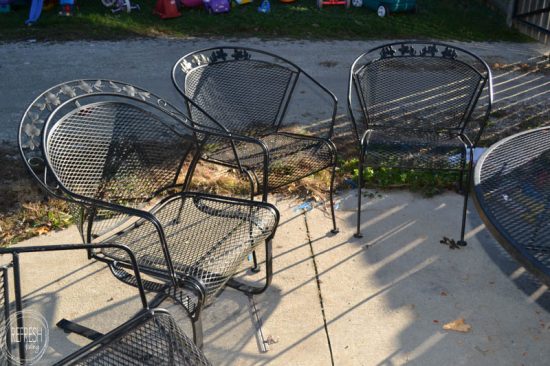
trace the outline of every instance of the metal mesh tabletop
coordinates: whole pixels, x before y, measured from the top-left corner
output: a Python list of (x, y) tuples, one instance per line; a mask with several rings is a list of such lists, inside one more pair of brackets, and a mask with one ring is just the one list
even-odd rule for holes
[(499, 241), (520, 263), (540, 277), (545, 283), (550, 284), (550, 227), (550, 136), (550, 128), (546, 127), (517, 134), (500, 141), (488, 149), (482, 156), (476, 166), (474, 180), (475, 202), (482, 218)]

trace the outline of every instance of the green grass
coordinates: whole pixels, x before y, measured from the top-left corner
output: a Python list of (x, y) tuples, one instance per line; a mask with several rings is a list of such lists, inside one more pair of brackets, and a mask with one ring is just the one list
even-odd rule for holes
[(449, 39), (467, 41), (529, 41), (527, 37), (506, 27), (503, 15), (487, 7), (483, 0), (418, 0), (417, 14), (405, 13), (379, 18), (375, 12), (364, 7), (346, 10), (343, 6), (326, 7), (321, 10), (317, 9), (314, 0), (299, 0), (292, 4), (283, 4), (276, 0), (272, 0), (272, 13), (263, 15), (256, 11), (259, 0), (247, 5), (234, 7), (228, 15), (209, 15), (202, 9), (184, 9), (182, 17), (163, 21), (151, 13), (156, 0), (134, 0), (143, 8), (138, 12), (114, 15), (97, 0), (80, 0), (79, 4), (80, 10), (76, 16), (69, 18), (57, 16), (57, 9), (43, 13), (38, 23), (30, 27), (23, 24), (28, 15), (28, 8), (24, 7), (7, 14), (0, 14), (0, 41), (10, 41), (30, 39), (55, 41), (89, 39), (119, 39), (137, 37), (155, 37), (160, 36), (181, 37), (204, 36), (251, 37), (271, 38), (276, 37), (319, 39), (377, 39), (410, 38)]

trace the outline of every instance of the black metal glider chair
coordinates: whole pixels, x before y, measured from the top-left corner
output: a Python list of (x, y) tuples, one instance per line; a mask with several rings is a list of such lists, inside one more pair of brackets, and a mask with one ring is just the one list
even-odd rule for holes
[[(325, 169), (331, 168), (330, 199), (333, 228), (331, 232), (337, 233), (333, 199), (334, 177), (337, 159), (335, 146), (331, 140), (337, 108), (337, 99), (331, 92), (295, 64), (281, 57), (262, 51), (248, 48), (222, 46), (192, 52), (184, 56), (176, 62), (172, 70), (172, 81), (179, 92), (184, 96), (191, 119), (199, 125), (227, 134), (236, 139), (220, 141), (212, 140), (202, 158), (208, 161), (236, 168), (250, 179), (252, 197), (261, 193), (265, 202), (269, 192)], [(326, 118), (329, 126), (323, 129), (308, 128), (308, 132), (292, 130), (288, 127), (303, 127), (306, 114), (303, 110), (305, 103), (312, 104), (314, 109)], [(208, 117), (196, 108), (198, 106), (208, 113)], [(297, 111), (290, 118), (288, 109)]]
[[(270, 284), (272, 275), (271, 243), (279, 218), (278, 212), (271, 204), (191, 192), (187, 190), (202, 147), (195, 135), (210, 136), (214, 133), (192, 129), (185, 116), (160, 98), (143, 89), (120, 82), (100, 80), (78, 80), (57, 85), (44, 92), (29, 106), (21, 121), (19, 138), (22, 157), (34, 178), (53, 196), (67, 200), (76, 208), (76, 223), (85, 243), (116, 243), (127, 245), (135, 254), (141, 271), (152, 278), (143, 281), (146, 290), (159, 293), (150, 306), (155, 307), (168, 296), (184, 307), (193, 323), (194, 339), (200, 347), (202, 340), (201, 309), (208, 305), (226, 284), (249, 294), (261, 293)], [(235, 281), (232, 277), (255, 247), (264, 241), (266, 250), (265, 286), (255, 286)], [(135, 276), (125, 270), (129, 265), (118, 249), (89, 250), (89, 257), (106, 262), (116, 277), (127, 284), (136, 285)]]
[[(21, 278), (24, 272), (20, 265), (20, 255), (27, 253), (40, 253), (51, 251), (89, 250), (92, 246), (95, 249), (116, 249), (127, 256), (127, 260), (132, 266), (143, 309), (130, 319), (105, 335), (89, 329), (88, 334), (94, 341), (64, 358), (55, 365), (103, 365), (107, 366), (124, 365), (168, 365), (207, 366), (211, 364), (201, 351), (184, 333), (178, 326), (172, 316), (165, 309), (149, 309), (136, 259), (132, 252), (127, 247), (114, 244), (101, 244), (99, 245), (59, 245), (24, 247), (0, 248), (0, 254), (13, 256), (10, 264), (0, 268), (0, 280), (3, 287), (0, 293), (1, 317), (3, 325), (0, 330), (0, 335), (4, 346), (1, 357), (2, 365), (32, 364), (39, 361), (44, 362), (42, 350), (27, 347), (29, 342), (24, 335), (13, 331), (14, 328), (26, 329), (25, 316), (16, 316), (25, 310), (21, 285)], [(15, 297), (14, 308), (10, 303), (8, 286), (10, 282), (9, 277), (10, 268), (13, 268), (13, 289)], [(46, 336), (41, 333), (41, 339)], [(12, 338), (12, 334), (19, 338)]]
[[(470, 183), (472, 172), (473, 151), (483, 132), (491, 106), (492, 98), (491, 70), (484, 61), (472, 53), (457, 47), (442, 43), (409, 41), (381, 45), (359, 56), (352, 65), (349, 73), (348, 107), (360, 148), (359, 165), (359, 187), (356, 237), (361, 237), (360, 226), (361, 196), (360, 191), (363, 184), (363, 167), (387, 167), (407, 169), (451, 170), (460, 171), (459, 187), (464, 191), (461, 232), (458, 245), (466, 245), (464, 239), (469, 185), (462, 187), (464, 173)], [(469, 126), (475, 109), (477, 127)], [(482, 106), (478, 101), (483, 92), (487, 97)]]

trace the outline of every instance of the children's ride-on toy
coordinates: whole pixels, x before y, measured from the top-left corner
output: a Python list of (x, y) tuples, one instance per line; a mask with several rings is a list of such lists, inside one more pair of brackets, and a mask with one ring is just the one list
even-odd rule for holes
[(357, 7), (366, 6), (371, 9), (377, 11), (378, 16), (383, 17), (388, 15), (394, 12), (404, 12), (409, 11), (414, 12), (416, 9), (416, 0), (352, 0), (353, 5)]
[(129, 13), (133, 10), (140, 10), (140, 6), (138, 4), (134, 5), (129, 1), (131, 0), (101, 0), (102, 4), (106, 7), (111, 8), (112, 13), (118, 13), (124, 11), (128, 13)]
[(230, 11), (230, 1), (228, 0), (204, 0), (204, 6), (210, 15), (211, 14), (226, 13)]
[(321, 8), (324, 6), (343, 5), (345, 5), (347, 9), (348, 7), (349, 9), (351, 2), (351, 0), (317, 0), (317, 5), (320, 9)]
[(182, 0), (178, 3), (180, 3), (180, 5), (188, 8), (195, 8), (203, 6), (203, 0)]

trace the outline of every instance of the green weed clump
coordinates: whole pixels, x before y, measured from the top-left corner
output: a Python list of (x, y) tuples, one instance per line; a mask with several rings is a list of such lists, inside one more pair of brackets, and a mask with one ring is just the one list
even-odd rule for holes
[[(449, 189), (455, 188), (459, 178), (459, 172), (453, 171), (436, 171), (412, 169), (400, 169), (389, 167), (381, 167), (375, 168), (366, 166), (363, 170), (363, 178), (364, 186), (368, 188), (380, 188), (384, 189), (399, 188), (407, 188), (413, 191), (419, 192), (425, 196), (430, 197)], [(341, 169), (343, 173), (348, 175), (357, 185), (359, 178), (358, 159), (354, 158), (341, 163)]]

